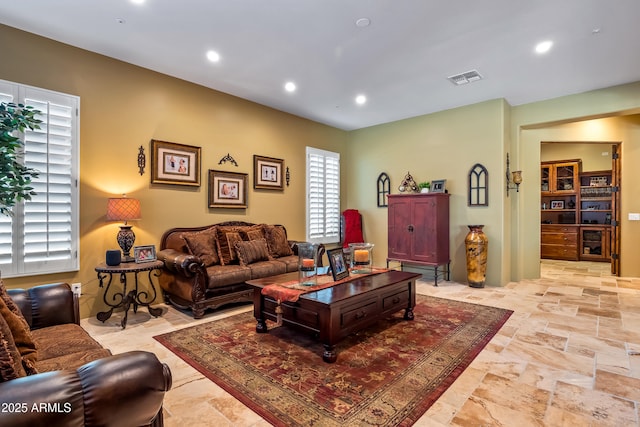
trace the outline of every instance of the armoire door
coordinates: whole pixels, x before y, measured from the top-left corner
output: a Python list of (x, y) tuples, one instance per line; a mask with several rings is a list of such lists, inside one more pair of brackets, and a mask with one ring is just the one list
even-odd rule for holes
[(406, 196), (389, 197), (388, 210), (388, 258), (411, 259), (411, 241), (412, 237), (411, 214), (411, 198)]

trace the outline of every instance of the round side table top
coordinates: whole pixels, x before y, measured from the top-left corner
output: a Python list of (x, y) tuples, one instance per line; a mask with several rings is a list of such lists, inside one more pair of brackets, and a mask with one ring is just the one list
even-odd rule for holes
[(140, 263), (130, 262), (126, 263), (122, 263), (116, 266), (109, 266), (105, 263), (101, 263), (95, 267), (95, 271), (101, 273), (119, 273), (136, 272), (153, 270), (163, 268), (164, 262), (157, 260), (145, 262)]

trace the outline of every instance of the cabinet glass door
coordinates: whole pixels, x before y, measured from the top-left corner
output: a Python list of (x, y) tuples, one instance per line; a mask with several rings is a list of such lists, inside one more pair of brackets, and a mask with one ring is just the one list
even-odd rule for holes
[(542, 166), (541, 169), (541, 191), (544, 192), (549, 192), (550, 190), (551, 178), (551, 167), (549, 166)]
[(576, 177), (576, 169), (574, 165), (568, 165), (564, 166), (558, 165), (556, 169), (555, 178), (555, 188), (557, 192), (572, 192), (576, 191), (575, 185)]

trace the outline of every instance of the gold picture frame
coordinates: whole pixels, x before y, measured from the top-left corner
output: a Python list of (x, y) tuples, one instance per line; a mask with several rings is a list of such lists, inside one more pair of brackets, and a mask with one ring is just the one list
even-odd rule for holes
[(283, 181), (283, 176), (284, 160), (280, 159), (256, 155), (254, 155), (254, 189), (284, 190)]
[(248, 174), (222, 171), (216, 170), (209, 170), (208, 204), (210, 208), (247, 208), (247, 186)]
[(194, 186), (200, 186), (201, 179), (200, 174), (201, 148), (192, 146), (157, 140), (151, 140), (152, 162), (151, 184), (164, 184)]

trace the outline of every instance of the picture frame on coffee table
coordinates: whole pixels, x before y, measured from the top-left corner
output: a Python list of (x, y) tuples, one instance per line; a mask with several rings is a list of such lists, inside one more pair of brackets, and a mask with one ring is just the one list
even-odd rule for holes
[(333, 277), (334, 281), (341, 280), (349, 276), (349, 272), (347, 264), (344, 258), (344, 253), (342, 248), (338, 248), (336, 249), (328, 250), (327, 254)]

